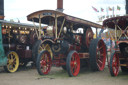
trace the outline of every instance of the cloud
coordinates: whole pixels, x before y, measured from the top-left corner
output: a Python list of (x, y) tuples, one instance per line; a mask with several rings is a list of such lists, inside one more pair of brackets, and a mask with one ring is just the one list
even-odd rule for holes
[[(99, 14), (95, 12), (92, 8), (92, 6), (94, 6), (98, 9), (100, 9), (100, 7), (103, 7), (104, 9), (108, 6), (117, 6), (115, 5), (123, 6), (123, 11), (124, 9), (125, 0), (63, 0), (64, 13), (84, 19), (89, 20), (95, 22), (99, 19), (98, 18)], [(50, 9), (55, 10), (57, 7), (57, 0), (4, 0), (5, 2), (5, 19), (9, 20), (12, 19), (16, 19), (18, 18), (24, 22), (27, 22), (26, 16), (31, 13), (36, 11), (46, 9)]]

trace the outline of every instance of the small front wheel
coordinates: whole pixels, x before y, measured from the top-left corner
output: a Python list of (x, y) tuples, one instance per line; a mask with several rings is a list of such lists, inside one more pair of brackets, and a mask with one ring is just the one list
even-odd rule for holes
[(8, 73), (16, 72), (19, 66), (19, 57), (17, 53), (13, 51), (9, 51), (11, 52), (8, 52), (7, 57), (8, 61), (7, 62), (7, 66), (4, 66), (5, 71), (10, 72)]
[(66, 68), (70, 77), (77, 76), (80, 70), (80, 59), (78, 53), (75, 51), (70, 51), (67, 57), (66, 64)]
[(52, 62), (50, 54), (47, 50), (43, 50), (39, 55), (37, 58), (36, 64), (38, 73), (41, 75), (46, 75), (50, 72), (51, 68)]

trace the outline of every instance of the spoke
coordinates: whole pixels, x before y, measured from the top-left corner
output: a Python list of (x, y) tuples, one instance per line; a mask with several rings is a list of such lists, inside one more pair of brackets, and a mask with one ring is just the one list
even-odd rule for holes
[(71, 60), (74, 61), (75, 59), (73, 55)]
[(75, 65), (74, 64), (74, 61), (71, 61), (71, 66)]
[(47, 66), (46, 66), (46, 70), (47, 72), (49, 67)]
[(8, 63), (9, 64), (11, 64), (11, 60), (9, 58)]
[(115, 68), (118, 69), (118, 65), (117, 64)]
[(9, 69), (12, 70), (12, 66), (10, 64)]
[(44, 48), (44, 44), (43, 43), (41, 47)]
[(116, 67), (115, 62), (113, 62), (112, 66), (115, 67)]
[(102, 46), (97, 50), (101, 50), (104, 46)]
[(15, 56), (17, 55), (13, 55), (13, 59), (17, 58)]
[(45, 61), (43, 60), (40, 62), (43, 67), (45, 65)]
[(16, 58), (15, 59), (14, 57), (13, 62), (16, 62)]
[(73, 74), (74, 72), (74, 66), (71, 66), (71, 70)]
[(15, 57), (15, 55), (12, 55), (12, 59), (16, 58)]
[(48, 65), (52, 64), (50, 63), (52, 62), (47, 62)]
[(98, 68), (100, 68), (100, 65), (97, 63)]
[(77, 63), (74, 67), (75, 71), (77, 68)]
[(44, 49), (44, 45), (41, 45), (40, 48), (43, 49)]
[(48, 44), (45, 45), (47, 46), (43, 47), (46, 49), (48, 46)]
[(113, 62), (116, 62), (115, 56), (114, 55)]
[(45, 66), (45, 73), (47, 70), (47, 66)]
[(114, 74), (118, 73), (117, 72), (117, 70), (114, 66)]
[(44, 68), (42, 68), (42, 73), (44, 73)]
[(42, 60), (45, 60), (45, 54), (42, 55)]
[(13, 59), (13, 55), (11, 53), (11, 58), (9, 59)]
[(99, 59), (98, 60), (98, 61), (102, 66), (103, 62)]
[(16, 65), (16, 61), (12, 63), (14, 64), (12, 65)]
[(40, 52), (43, 48), (40, 46), (38, 52)]
[(47, 63), (48, 58), (47, 53), (45, 56), (45, 60)]
[(43, 69), (43, 65), (41, 64), (40, 63), (40, 68)]
[(77, 54), (75, 57), (75, 61), (77, 61)]
[(101, 55), (100, 53), (100, 57), (103, 57), (104, 56), (103, 52)]
[(45, 71), (45, 67), (43, 65), (43, 69), (42, 70), (44, 74)]

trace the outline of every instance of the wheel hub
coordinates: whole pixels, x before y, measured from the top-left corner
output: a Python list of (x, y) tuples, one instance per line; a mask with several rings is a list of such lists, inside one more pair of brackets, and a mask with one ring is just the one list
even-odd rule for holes
[(42, 61), (42, 65), (46, 65), (46, 61)]
[(77, 65), (76, 61), (75, 60), (74, 65)]

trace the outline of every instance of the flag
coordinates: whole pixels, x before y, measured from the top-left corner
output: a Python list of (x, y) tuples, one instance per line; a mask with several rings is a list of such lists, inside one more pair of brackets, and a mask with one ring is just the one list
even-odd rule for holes
[(109, 15), (107, 15), (106, 18), (109, 18)]
[(97, 12), (99, 12), (99, 10), (98, 10), (94, 7), (92, 5), (93, 10)]
[(110, 10), (108, 11), (112, 11), (112, 8), (109, 7), (108, 9)]
[(117, 10), (120, 10), (122, 8), (118, 6), (117, 5)]
[(104, 19), (105, 17), (105, 15), (101, 17)]
[(101, 12), (104, 12), (104, 10), (105, 9), (101, 8)]

